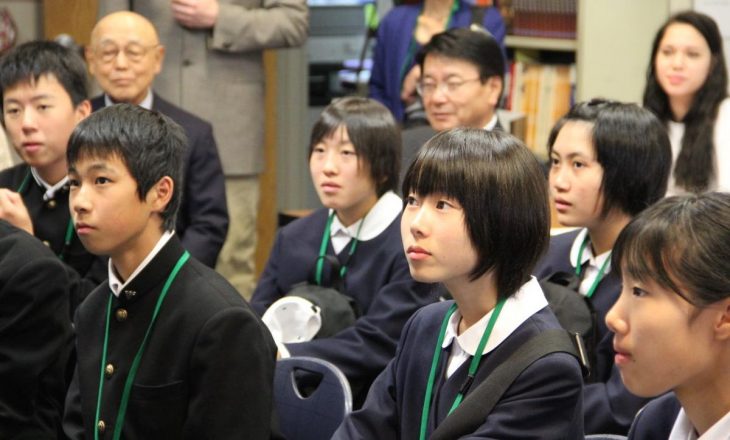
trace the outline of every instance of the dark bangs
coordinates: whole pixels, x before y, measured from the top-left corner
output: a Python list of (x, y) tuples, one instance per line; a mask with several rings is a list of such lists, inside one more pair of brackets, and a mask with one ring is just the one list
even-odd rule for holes
[(458, 201), (463, 210), (465, 226), (478, 256), (478, 260), (470, 275), (473, 280), (494, 269), (499, 297), (508, 297), (527, 281), (535, 264), (547, 245), (549, 226), (549, 213), (546, 182), (540, 164), (534, 156), (519, 140), (508, 134), (477, 129), (458, 128), (439, 133), (424, 145), (406, 173), (403, 185), (404, 197), (414, 193), (421, 197), (439, 194)]
[(727, 245), (730, 241), (730, 194), (722, 193), (705, 193), (707, 194), (670, 197), (662, 200), (638, 216), (621, 233), (614, 248), (611, 265), (620, 277), (623, 270), (631, 277), (641, 281), (652, 280), (662, 287), (672, 291), (693, 305), (700, 306), (708, 305), (730, 296), (730, 249)]

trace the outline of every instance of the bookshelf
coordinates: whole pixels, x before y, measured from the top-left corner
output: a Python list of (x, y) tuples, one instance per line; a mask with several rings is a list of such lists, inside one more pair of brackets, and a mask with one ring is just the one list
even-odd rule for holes
[(551, 52), (571, 52), (575, 53), (576, 71), (576, 100), (581, 101), (598, 96), (632, 102), (640, 102), (645, 82), (644, 78), (654, 34), (670, 14), (670, 9), (676, 9), (677, 0), (577, 0), (577, 36), (576, 40), (511, 36), (506, 37), (506, 46), (515, 50), (535, 50)]
[[(639, 103), (642, 97), (652, 41), (656, 31), (670, 14), (677, 0), (576, 0), (577, 11), (575, 25), (576, 39), (547, 38), (507, 35), (505, 43), (514, 55), (512, 61), (520, 61), (510, 68), (510, 79), (513, 87), (506, 100), (511, 110), (526, 113), (526, 142), (540, 158), (546, 159), (546, 143), (549, 132), (556, 120), (569, 109), (571, 96), (576, 102), (599, 97)], [(571, 64), (575, 67), (567, 68), (564, 64)], [(574, 88), (567, 86), (568, 81)]]

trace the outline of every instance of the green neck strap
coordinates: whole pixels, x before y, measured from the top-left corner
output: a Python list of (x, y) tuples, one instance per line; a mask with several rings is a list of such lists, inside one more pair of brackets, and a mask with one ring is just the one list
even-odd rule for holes
[[(64, 260), (65, 252), (70, 245), (74, 232), (73, 220), (69, 218), (64, 239), (64, 244), (58, 256), (59, 259)], [(27, 173), (18, 187), (17, 190), (18, 193), (23, 193), (28, 186), (30, 180), (31, 174), (30, 168)]]
[[(605, 271), (610, 261), (610, 251), (606, 259), (599, 269), (599, 271), (595, 279), (586, 294), (586, 297), (591, 298), (595, 292), (599, 283), (600, 283), (603, 277)], [(589, 238), (587, 233), (585, 239), (579, 250), (575, 270), (576, 276), (580, 277), (582, 272), (582, 258), (584, 250), (589, 244)]]
[[(162, 304), (172, 283), (180, 270), (190, 256), (189, 252), (185, 251), (179, 259), (169, 275), (158, 298), (152, 317), (145, 334), (142, 342), (135, 356), (129, 372), (126, 379), (115, 423), (113, 435), (113, 440), (120, 440), (132, 386), (134, 382), (142, 357)], [(105, 370), (109, 337), (109, 329), (111, 314), (113, 294), (110, 292), (107, 308), (107, 312), (99, 381), (94, 430), (94, 439), (99, 440), (99, 434), (98, 426), (100, 419), (100, 415), (103, 386), (105, 375)]]
[[(448, 310), (442, 322), (433, 357), (423, 404), (420, 429), (420, 440), (426, 440), (426, 435), (434, 385), (444, 339), (449, 320), (458, 307), (455, 302)], [(463, 399), (464, 395), (468, 390), (473, 382), (487, 342), (505, 303), (505, 299), (501, 299), (497, 303), (492, 313), (475, 353), (471, 360), (467, 374), (467, 378), (461, 387), (449, 411), (449, 415), (457, 408)]]
[[(331, 232), (331, 226), (335, 213), (334, 209), (333, 212), (329, 215), (324, 232), (320, 247), (319, 256), (317, 261), (315, 279), (317, 285), (322, 285), (322, 274), (324, 262), (324, 258), (327, 250), (327, 244), (329, 243)], [(358, 243), (361, 230), (366, 218), (363, 217), (357, 230), (356, 235), (352, 240), (348, 254), (347, 263), (355, 251)], [(347, 266), (345, 263), (340, 269), (340, 279), (344, 279), (347, 270)]]

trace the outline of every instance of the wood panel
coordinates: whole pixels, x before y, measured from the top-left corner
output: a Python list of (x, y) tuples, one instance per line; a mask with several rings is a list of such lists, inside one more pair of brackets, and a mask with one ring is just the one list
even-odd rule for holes
[(277, 92), (276, 78), (277, 64), (276, 52), (268, 49), (264, 54), (264, 67), (266, 79), (265, 100), (265, 133), (264, 170), (260, 176), (259, 207), (257, 219), (257, 238), (255, 255), (256, 273), (257, 278), (263, 270), (268, 259), (269, 253), (274, 240), (277, 226), (277, 167), (276, 163), (277, 159), (277, 133), (276, 114)]
[(43, 0), (44, 36), (47, 39), (53, 39), (58, 35), (64, 33), (73, 37), (77, 44), (82, 45), (88, 44), (91, 31), (96, 21), (98, 4), (96, 0)]

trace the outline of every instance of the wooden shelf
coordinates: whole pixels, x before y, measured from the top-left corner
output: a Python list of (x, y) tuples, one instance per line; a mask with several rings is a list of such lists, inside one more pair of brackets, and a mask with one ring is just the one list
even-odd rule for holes
[(529, 37), (521, 36), (507, 35), (505, 39), (505, 44), (508, 48), (519, 49), (532, 49), (558, 51), (571, 52), (576, 51), (577, 44), (575, 39), (567, 39), (545, 38)]

